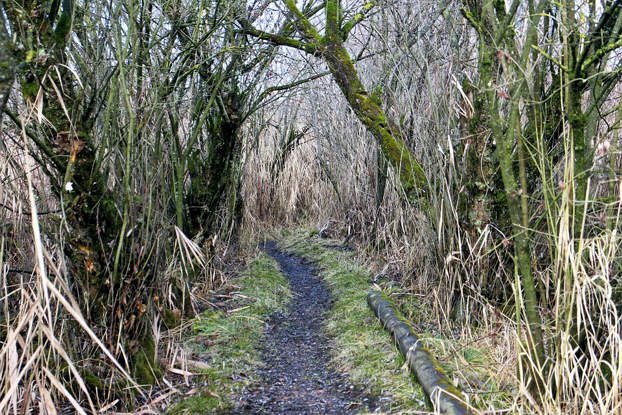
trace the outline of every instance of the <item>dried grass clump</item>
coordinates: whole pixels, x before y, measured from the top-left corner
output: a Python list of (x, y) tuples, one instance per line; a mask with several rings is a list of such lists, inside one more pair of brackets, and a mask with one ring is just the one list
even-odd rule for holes
[[(122, 380), (131, 388), (137, 387), (131, 376), (93, 330), (90, 323), (84, 318), (78, 302), (73, 295), (63, 271), (65, 267), (62, 253), (57, 245), (43, 238), (34, 183), (36, 169), (33, 160), (27, 156), (23, 157), (18, 165), (9, 153), (4, 153), (4, 158), (0, 163), (9, 173), (6, 177), (11, 179), (10, 187), (18, 190), (20, 183), (26, 188), (16, 195), (28, 197), (23, 206), (14, 200), (11, 208), (5, 205), (5, 211), (10, 213), (2, 220), (11, 221), (13, 225), (10, 230), (4, 229), (0, 241), (0, 282), (2, 290), (2, 301), (0, 333), (0, 388), (2, 395), (0, 402), (0, 413), (22, 413), (31, 408), (40, 412), (51, 414), (70, 408), (77, 413), (98, 412), (108, 397), (93, 394), (94, 388), (103, 385), (88, 363), (76, 359), (75, 348), (80, 343), (79, 338), (87, 339), (102, 355), (116, 374), (117, 382)], [(18, 225), (29, 222), (29, 229)], [(12, 254), (6, 256), (8, 248)], [(26, 166), (20, 172), (19, 166)], [(25, 216), (23, 209), (30, 214)]]

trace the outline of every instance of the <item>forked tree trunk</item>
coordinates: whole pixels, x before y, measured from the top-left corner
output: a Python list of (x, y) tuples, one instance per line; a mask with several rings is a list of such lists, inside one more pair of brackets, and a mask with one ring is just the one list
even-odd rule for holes
[(288, 9), (293, 20), (286, 28), (294, 27), (302, 34), (303, 40), (292, 38), (283, 33), (269, 33), (257, 29), (244, 19), (239, 19), (245, 33), (270, 42), (276, 45), (288, 46), (321, 57), (327, 64), (333, 78), (357, 117), (376, 140), (385, 157), (397, 173), (408, 199), (427, 205), (425, 195), (428, 185), (428, 181), (422, 166), (407, 146), (403, 135), (399, 128), (389, 121), (381, 105), (379, 97), (369, 94), (359, 77), (353, 61), (344, 44), (344, 40), (355, 25), (363, 19), (365, 13), (374, 7), (372, 3), (366, 4), (362, 13), (355, 15), (353, 19), (347, 22), (342, 22), (343, 12), (340, 0), (327, 0), (324, 6), (326, 18), (325, 34), (322, 36), (309, 19), (320, 9), (311, 8), (299, 9), (295, 0), (281, 0)]

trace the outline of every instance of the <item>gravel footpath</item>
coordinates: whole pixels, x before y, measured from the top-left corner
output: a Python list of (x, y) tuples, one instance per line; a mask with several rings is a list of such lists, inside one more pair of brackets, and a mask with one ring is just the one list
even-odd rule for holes
[(287, 313), (278, 313), (271, 316), (267, 323), (266, 331), (261, 344), (261, 355), (265, 366), (257, 370), (262, 383), (250, 386), (239, 398), (234, 414), (350, 414), (368, 411), (375, 406), (372, 398), (366, 395), (348, 381), (347, 376), (337, 372), (328, 365), (331, 354), (329, 342), (322, 329), (325, 321), (325, 313), (330, 309), (331, 303), (330, 293), (323, 280), (319, 278), (314, 268), (302, 258), (285, 253), (279, 250), (274, 243), (267, 243), (264, 248), (279, 264), (283, 272), (289, 280), (293, 298)]

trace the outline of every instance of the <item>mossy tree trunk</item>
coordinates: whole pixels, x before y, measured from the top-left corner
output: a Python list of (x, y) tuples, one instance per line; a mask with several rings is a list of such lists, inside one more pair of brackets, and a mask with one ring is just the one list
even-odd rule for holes
[[(476, 288), (490, 300), (500, 304), (506, 301), (513, 293), (503, 280), (493, 277), (503, 259), (496, 255), (481, 256), (478, 251), (486, 250), (493, 244), (501, 242), (502, 236), (511, 226), (507, 212), (507, 202), (501, 176), (496, 163), (494, 139), (491, 135), (488, 127), (487, 98), (485, 94), (478, 93), (478, 87), (465, 79), (462, 88), (469, 102), (464, 103), (465, 113), (461, 120), (462, 133), (468, 138), (461, 141), (456, 153), (465, 155), (461, 167), (462, 172), (461, 183), (462, 189), (459, 194), (457, 209), (462, 228), (466, 234), (463, 244), (463, 251), (477, 260), (480, 277)], [(482, 238), (483, 232), (490, 232), (490, 238)], [(481, 246), (482, 240), (487, 240), (490, 246)], [(485, 64), (480, 54), (480, 67)], [(462, 288), (455, 293), (461, 296)], [(474, 247), (478, 247), (477, 252), (473, 252)]]
[(594, 148), (602, 116), (602, 107), (619, 81), (621, 76), (619, 69), (607, 68), (611, 55), (622, 48), (622, 5), (620, 1), (607, 2), (604, 9), (597, 18), (599, 12), (595, 4), (590, 4), (587, 14), (589, 25), (586, 35), (580, 32), (581, 24), (578, 20), (575, 0), (565, 2), (560, 12), (560, 18), (564, 29), (561, 33), (563, 50), (562, 58), (558, 65), (562, 74), (563, 103), (567, 122), (567, 133), (572, 144), (574, 155), (574, 194), (575, 204), (574, 236), (577, 241), (584, 231), (583, 225), (584, 213), (590, 200), (588, 185), (594, 161)]
[[(606, 63), (612, 52), (622, 47), (622, 12), (619, 1), (608, 3), (601, 14), (593, 4), (587, 9), (589, 26), (586, 34), (581, 32), (582, 24), (577, 21), (577, 6), (574, 1), (565, 2), (561, 8), (546, 0), (526, 3), (526, 39), (519, 41), (514, 33), (522, 2), (515, 0), (510, 3), (464, 0), (463, 14), (477, 33), (479, 41), (479, 91), (484, 100), (477, 116), (483, 117), (496, 145), (494, 157), (501, 174), (511, 226), (517, 276), (522, 286), (516, 299), (528, 323), (528, 343), (533, 353), (530, 358), (546, 377), (547, 357), (541, 327), (539, 304), (546, 304), (547, 298), (538, 299), (534, 274), (538, 261), (532, 257), (534, 232), (530, 222), (534, 209), (530, 201), (530, 191), (542, 191), (547, 212), (546, 226), (550, 235), (558, 236), (557, 214), (559, 201), (549, 182), (562, 161), (570, 175), (559, 185), (559, 189), (570, 189), (574, 213), (572, 230), (568, 236), (577, 247), (585, 230), (583, 213), (589, 203), (588, 184), (594, 160), (593, 144), (598, 128), (601, 107), (620, 78), (620, 71), (607, 71)], [(575, 321), (572, 294), (557, 300), (563, 306), (555, 320)], [(551, 278), (569, 293), (573, 290), (572, 273), (569, 269)], [(559, 52), (549, 46), (556, 35), (562, 40), (561, 58), (556, 57)], [(565, 153), (573, 158), (561, 159), (558, 154)], [(541, 377), (535, 370), (534, 378)], [(534, 384), (541, 388), (541, 381)]]
[[(568, 240), (573, 241), (574, 253), (584, 255), (585, 240), (598, 231), (598, 226), (587, 220), (589, 214), (599, 207), (590, 191), (590, 180), (595, 179), (594, 187), (598, 187), (598, 176), (595, 168), (597, 157), (617, 158), (605, 150), (596, 156), (594, 146), (599, 144), (604, 115), (609, 109), (606, 104), (622, 76), (618, 63), (612, 64), (611, 60), (622, 47), (622, 1), (604, 2), (602, 11), (592, 2), (583, 15), (578, 15), (577, 10), (583, 6), (572, 0), (564, 2), (560, 10), (561, 36), (563, 52), (557, 65), (560, 71), (562, 98), (564, 113), (563, 135), (571, 152), (566, 162), (572, 174), (570, 180), (566, 181), (572, 205), (570, 222), (571, 228), (567, 233)], [(589, 345), (591, 337), (596, 336), (599, 343), (605, 342), (603, 333), (608, 329), (599, 326), (590, 328), (581, 324), (579, 300), (573, 293), (577, 286), (575, 270), (567, 261), (559, 261), (558, 272), (563, 295), (557, 302), (559, 309), (555, 322), (566, 329), (575, 359), (589, 359), (593, 352)], [(602, 321), (601, 310), (594, 310), (589, 317), (594, 321)], [(605, 197), (611, 201), (619, 199), (617, 188)], [(581, 29), (585, 21), (590, 23), (585, 34)], [(600, 381), (611, 382), (610, 374)], [(612, 279), (611, 284), (616, 291), (616, 280)], [(604, 210), (600, 213), (606, 216), (608, 212)], [(565, 351), (557, 349), (559, 355)]]
[(428, 183), (423, 167), (408, 147), (405, 138), (399, 128), (388, 119), (382, 107), (379, 97), (369, 93), (364, 86), (355, 67), (354, 62), (344, 43), (352, 29), (365, 18), (366, 14), (373, 8), (373, 4), (369, 3), (349, 21), (344, 21), (342, 8), (340, 0), (328, 0), (323, 7), (325, 14), (325, 28), (323, 36), (309, 19), (319, 10), (310, 7), (300, 10), (294, 0), (283, 0), (284, 6), (288, 9), (292, 24), (297, 30), (302, 40), (287, 36), (287, 32), (269, 33), (257, 29), (248, 22), (241, 20), (245, 33), (270, 42), (273, 44), (295, 48), (320, 57), (326, 62), (334, 80), (357, 117), (376, 140), (385, 157), (399, 176), (401, 184), (408, 198), (425, 204), (425, 194)]
[[(70, 230), (66, 252), (70, 259), (71, 270), (83, 293), (87, 295), (88, 310), (95, 316), (104, 312), (109, 289), (105, 285), (106, 279), (107, 255), (102, 248), (116, 239), (118, 222), (115, 199), (106, 186), (106, 172), (102, 170), (94, 143), (91, 136), (94, 124), (91, 107), (81, 107), (76, 98), (78, 94), (74, 76), (66, 66), (66, 43), (72, 31), (75, 11), (73, 1), (54, 2), (50, 11), (38, 3), (7, 5), (7, 15), (18, 40), (26, 42), (26, 50), (20, 52), (16, 59), (23, 63), (19, 74), (22, 94), (26, 102), (34, 105), (39, 90), (43, 93), (42, 114), (50, 122), (51, 128), (42, 128), (34, 143), (49, 163), (49, 174), (54, 193), (60, 197)], [(25, 13), (29, 18), (23, 19)]]
[[(13, 50), (13, 43), (10, 36), (9, 30), (3, 17), (0, 21), (0, 126), (5, 106), (7, 104), (15, 77), (16, 65), (15, 53)], [(0, 5), (0, 12), (3, 12), (3, 8)]]
[[(507, 26), (508, 21), (516, 11), (519, 2), (515, 1), (508, 13), (504, 4), (494, 6), (486, 2), (466, 0), (463, 12), (479, 36), (479, 89), (485, 100), (477, 116), (484, 119), (496, 146), (494, 150), (494, 158), (501, 175), (514, 243), (514, 262), (518, 280), (521, 282), (522, 290), (516, 289), (516, 302), (521, 305), (528, 325), (527, 338), (527, 345), (533, 365), (532, 376), (536, 391), (542, 392), (543, 380), (539, 377), (546, 361), (542, 329), (531, 256), (528, 192), (526, 181), (526, 163), (519, 109), (525, 93), (525, 80), (515, 74), (514, 68), (507, 64), (511, 60), (526, 65), (539, 17), (534, 17), (529, 21), (527, 45), (521, 56), (515, 47), (513, 33)], [(505, 84), (514, 85), (509, 92), (502, 89)]]
[[(189, 223), (193, 233), (203, 228), (209, 236), (217, 231), (216, 226), (221, 207), (234, 216), (226, 222), (235, 222), (235, 218), (241, 198), (239, 197), (237, 183), (239, 178), (236, 173), (240, 162), (242, 146), (242, 137), (238, 134), (241, 126), (241, 97), (234, 91), (230, 91), (223, 100), (224, 105), (208, 123), (208, 128), (210, 136), (207, 146), (207, 156), (204, 160), (199, 154), (190, 161), (189, 170), (192, 182), (187, 197), (187, 204), (189, 208)], [(233, 202), (231, 206), (226, 205), (228, 200)]]
[[(146, 315), (144, 290), (147, 285), (147, 277), (140, 273), (125, 275), (132, 248), (119, 239), (129, 228), (129, 210), (131, 202), (131, 174), (125, 175), (123, 194), (120, 198), (108, 185), (109, 171), (104, 165), (98, 140), (95, 136), (97, 111), (102, 107), (105, 99), (123, 99), (123, 91), (109, 91), (110, 76), (102, 82), (95, 78), (94, 71), (80, 72), (80, 67), (72, 70), (67, 58), (71, 35), (85, 40), (85, 22), (75, 19), (84, 15), (84, 9), (77, 10), (73, 0), (50, 2), (35, 2), (7, 3), (6, 13), (16, 38), (26, 46), (16, 57), (22, 66), (18, 73), (24, 101), (33, 106), (41, 99), (41, 112), (50, 125), (37, 125), (30, 136), (37, 151), (33, 155), (49, 177), (53, 192), (61, 203), (67, 232), (64, 247), (68, 262), (69, 277), (86, 319), (112, 350), (119, 340), (131, 356), (143, 356), (141, 361), (131, 358), (129, 363), (140, 382), (152, 382), (153, 376), (142, 376), (158, 372), (155, 354), (147, 351), (153, 342), (151, 326), (143, 321)], [(128, 140), (118, 152), (127, 156), (133, 151), (132, 142)], [(142, 14), (135, 24), (145, 26), (148, 21)], [(125, 171), (130, 170), (126, 167), (132, 158), (126, 157)], [(88, 92), (83, 87), (84, 83), (92, 87)]]

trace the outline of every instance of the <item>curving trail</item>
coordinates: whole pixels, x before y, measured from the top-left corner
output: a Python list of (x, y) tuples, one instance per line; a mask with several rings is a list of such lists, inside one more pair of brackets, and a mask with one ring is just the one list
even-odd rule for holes
[(289, 280), (293, 295), (293, 299), (287, 312), (272, 315), (267, 323), (267, 328), (262, 343), (262, 358), (265, 366), (258, 370), (262, 384), (254, 385), (245, 391), (238, 401), (237, 407), (233, 413), (240, 414), (351, 414), (372, 409), (374, 405), (373, 399), (363, 393), (352, 385), (343, 374), (338, 373), (327, 365), (331, 356), (329, 343), (322, 329), (325, 319), (325, 313), (332, 305), (329, 291), (312, 266), (301, 258), (280, 251), (274, 243), (267, 243), (264, 248), (279, 264), (283, 272)]

